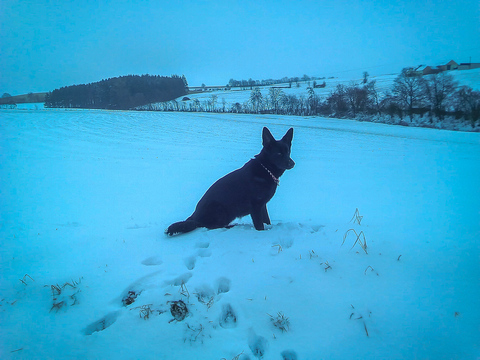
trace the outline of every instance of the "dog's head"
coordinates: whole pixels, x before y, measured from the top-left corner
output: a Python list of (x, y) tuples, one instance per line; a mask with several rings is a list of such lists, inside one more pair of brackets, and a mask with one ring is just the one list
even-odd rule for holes
[(281, 140), (275, 140), (268, 128), (264, 127), (262, 133), (263, 147), (263, 151), (269, 162), (274, 165), (278, 168), (282, 170), (286, 170), (294, 168), (295, 163), (290, 157), (291, 149), (291, 145), (293, 137), (293, 128), (290, 128)]

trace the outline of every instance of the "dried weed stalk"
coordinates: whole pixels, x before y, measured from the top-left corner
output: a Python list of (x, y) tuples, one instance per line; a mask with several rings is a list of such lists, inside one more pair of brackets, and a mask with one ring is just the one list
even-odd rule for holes
[(279, 244), (274, 244), (276, 245), (272, 245), (272, 249), (274, 247), (278, 247), (278, 253), (282, 252), (283, 250), (282, 246)]
[(353, 221), (353, 223), (357, 222), (360, 226), (361, 224), (361, 222), (363, 218), (364, 217), (360, 215), (359, 212), (358, 208), (356, 208), (356, 210), (351, 220), (350, 221), (354, 220)]
[(34, 282), (34, 279), (27, 274), (26, 273), (22, 279), (19, 279), (19, 281), (23, 283), (26, 287), (27, 283), (27, 278), (28, 278), (32, 281)]
[[(367, 249), (367, 245), (365, 236), (363, 231), (357, 234), (358, 233), (354, 230), (356, 229), (349, 229), (345, 234), (343, 238), (342, 247), (348, 235), (352, 230), (353, 232), (357, 237), (351, 249), (353, 249), (353, 248), (357, 243), (357, 241), (366, 254), (368, 254)], [(363, 241), (362, 243), (362, 239), (363, 237)]]
[(287, 332), (289, 329), (290, 324), (289, 319), (282, 312), (278, 312), (276, 317), (273, 316), (267, 313), (268, 317), (269, 316), (272, 323), (275, 327), (279, 329), (283, 332)]
[(181, 288), (180, 286), (179, 293), (182, 295), (188, 298), (190, 297), (189, 291), (188, 290), (184, 281), (182, 281)]
[(364, 272), (365, 276), (367, 273), (367, 271), (370, 267), (371, 272), (373, 272), (378, 276), (379, 276), (378, 272), (376, 272), (374, 268), (371, 266), (367, 266), (367, 267)]
[[(49, 312), (55, 309), (57, 313), (62, 307), (67, 306), (66, 300), (70, 299), (73, 301), (69, 306), (73, 306), (77, 304), (77, 300), (76, 295), (81, 291), (79, 290), (70, 295), (66, 295), (63, 293), (64, 289), (68, 286), (73, 289), (77, 289), (78, 286), (81, 282), (82, 278), (79, 278), (79, 281), (71, 280), (71, 282), (66, 282), (62, 285), (57, 284), (53, 285), (45, 285), (45, 287), (50, 287), (52, 294), (52, 306)], [(61, 296), (63, 300), (60, 299)]]

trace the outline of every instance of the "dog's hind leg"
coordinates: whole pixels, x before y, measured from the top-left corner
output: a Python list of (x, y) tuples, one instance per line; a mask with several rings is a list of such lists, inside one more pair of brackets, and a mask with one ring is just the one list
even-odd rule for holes
[(197, 223), (203, 224), (200, 226), (210, 229), (216, 229), (228, 227), (231, 222), (236, 218), (230, 215), (227, 208), (223, 205), (216, 201), (212, 201), (212, 202), (205, 204), (201, 207), (197, 208), (196, 210), (188, 220), (194, 219)]

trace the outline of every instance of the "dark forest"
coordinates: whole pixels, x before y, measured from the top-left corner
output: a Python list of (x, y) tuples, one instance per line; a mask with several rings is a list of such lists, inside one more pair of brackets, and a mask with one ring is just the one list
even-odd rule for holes
[(93, 83), (63, 87), (47, 93), (45, 100), (45, 107), (52, 108), (73, 108), (125, 110), (152, 103), (159, 102), (169, 101), (186, 94), (188, 90), (188, 85), (185, 76), (172, 75), (171, 77), (144, 75), (140, 76), (136, 75), (128, 75), (130, 76), (117, 77), (108, 79)]

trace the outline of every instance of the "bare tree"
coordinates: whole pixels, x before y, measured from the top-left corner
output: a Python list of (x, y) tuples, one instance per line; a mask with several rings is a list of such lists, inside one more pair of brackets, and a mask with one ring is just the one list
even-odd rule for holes
[(193, 101), (195, 111), (201, 111), (200, 102), (198, 98), (195, 98)]
[(256, 88), (252, 90), (250, 97), (250, 102), (251, 102), (255, 113), (258, 113), (261, 105), (262, 105), (263, 101), (263, 97), (262, 95), (259, 87), (256, 87)]
[(375, 113), (379, 114), (381, 108), (380, 103), (379, 94), (376, 88), (376, 81), (374, 80), (365, 85), (365, 86), (368, 96), (368, 105)]
[(424, 82), (421, 76), (415, 75), (408, 68), (404, 68), (394, 81), (393, 92), (394, 96), (397, 98), (404, 110), (407, 110), (410, 116), (411, 121), (412, 120), (413, 108), (416, 107), (421, 106), (424, 96), (423, 90), (424, 90), (423, 82)]
[(454, 94), (457, 87), (457, 83), (454, 79), (452, 75), (443, 72), (441, 73), (435, 74), (428, 76), (424, 82), (423, 81), (425, 96), (433, 111), (437, 117), (442, 118), (447, 106), (450, 99), (452, 99)]
[(226, 106), (227, 102), (226, 102), (225, 98), (222, 98), (222, 112), (225, 112), (226, 110)]
[(351, 85), (345, 88), (345, 98), (352, 114), (354, 118), (359, 112), (363, 112), (366, 110), (368, 102), (368, 93), (366, 87), (361, 87), (354, 83), (351, 84)]
[(236, 102), (236, 103), (232, 105), (231, 110), (231, 112), (238, 113), (242, 112), (242, 105), (238, 102)]
[(313, 87), (309, 87), (307, 88), (308, 94), (308, 103), (310, 110), (311, 115), (316, 115), (318, 111), (318, 107), (319, 99), (317, 95), (316, 95)]
[(467, 86), (462, 86), (458, 91), (456, 95), (457, 101), (458, 102), (457, 106), (459, 110), (463, 112), (466, 119), (470, 119), (472, 126), (472, 128), (475, 127), (475, 123), (480, 120), (480, 91), (473, 91), (473, 89)]
[(366, 71), (364, 71), (363, 74), (363, 82), (365, 85), (368, 81), (369, 73)]
[(269, 90), (269, 98), (270, 102), (273, 107), (274, 114), (275, 113), (279, 112), (278, 111), (279, 102), (281, 98), (283, 93), (282, 89), (278, 88), (271, 87)]
[(331, 110), (331, 113), (337, 115), (343, 115), (347, 112), (348, 108), (346, 96), (346, 87), (342, 84), (338, 84), (334, 90), (330, 94), (327, 99), (327, 104)]
[(219, 95), (213, 94), (211, 96), (211, 103), (210, 101), (212, 109), (210, 110), (213, 112), (215, 111), (215, 107), (218, 96)]

